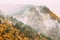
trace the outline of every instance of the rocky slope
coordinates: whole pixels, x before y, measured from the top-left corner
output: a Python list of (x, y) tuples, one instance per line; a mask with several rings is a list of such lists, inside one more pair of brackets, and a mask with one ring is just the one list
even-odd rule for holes
[(16, 17), (14, 14), (14, 18), (15, 17), (20, 21), (21, 21), (26, 24), (30, 25), (31, 27), (37, 31), (38, 31), (39, 34), (42, 33), (47, 36), (52, 38), (52, 40), (56, 40), (54, 39), (59, 40), (60, 40), (59, 38), (60, 34), (59, 29), (60, 31), (60, 18), (51, 11), (45, 6), (37, 6), (27, 5), (29, 6), (24, 6), (24, 9), (20, 12), (16, 14)]

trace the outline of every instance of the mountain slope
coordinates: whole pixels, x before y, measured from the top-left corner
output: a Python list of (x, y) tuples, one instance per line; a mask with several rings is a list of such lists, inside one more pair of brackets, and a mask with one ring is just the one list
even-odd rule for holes
[[(31, 6), (30, 7), (28, 6), (26, 9), (24, 9), (25, 11), (22, 10), (22, 14), (21, 15), (17, 14), (17, 16), (15, 16), (19, 21), (22, 21), (23, 23), (30, 25), (32, 28), (35, 29), (36, 31), (38, 31), (39, 34), (42, 33), (45, 35), (49, 37), (52, 37), (53, 40), (56, 38), (57, 40), (60, 40), (58, 39), (60, 35), (60, 33), (59, 30), (60, 30), (60, 22), (59, 21), (60, 21), (60, 18), (51, 11), (46, 6), (33, 6), (33, 7)], [(59, 34), (56, 36), (56, 34)], [(53, 37), (53, 35), (56, 37)], [(53, 31), (54, 29), (55, 31)], [(52, 33), (52, 31), (54, 32)], [(55, 33), (57, 31), (57, 33)], [(54, 35), (53, 33), (55, 33)], [(57, 29), (59, 29), (57, 30)], [(50, 35), (52, 35), (50, 36)], [(21, 20), (22, 19), (22, 20)], [(56, 30), (55, 30), (56, 29)]]

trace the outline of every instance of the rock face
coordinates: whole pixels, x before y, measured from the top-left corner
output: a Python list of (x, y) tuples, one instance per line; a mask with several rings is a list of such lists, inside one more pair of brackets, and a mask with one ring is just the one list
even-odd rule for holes
[[(56, 38), (57, 40), (59, 40), (58, 38), (59, 38), (59, 36), (60, 34), (59, 34), (60, 32), (59, 31), (60, 30), (60, 23), (59, 22), (60, 22), (60, 18), (53, 13), (52, 11), (50, 11), (47, 7), (44, 6), (25, 6), (25, 9), (22, 10), (22, 12), (20, 12), (20, 15), (18, 13), (17, 16), (15, 16), (20, 21), (24, 22), (26, 24), (30, 25), (32, 28), (39, 32), (38, 32), (40, 34), (40, 33), (43, 33), (45, 35), (53, 38), (52, 39)], [(56, 34), (58, 35), (56, 36)], [(23, 19), (21, 20), (21, 19)], [(50, 36), (50, 35), (52, 35)], [(53, 36), (54, 35), (54, 37)], [(54, 30), (54, 31), (53, 31)], [(52, 32), (53, 32), (53, 33)], [(56, 33), (57, 32), (57, 33)], [(55, 33), (55, 34), (54, 33)], [(56, 37), (55, 36), (56, 36)]]

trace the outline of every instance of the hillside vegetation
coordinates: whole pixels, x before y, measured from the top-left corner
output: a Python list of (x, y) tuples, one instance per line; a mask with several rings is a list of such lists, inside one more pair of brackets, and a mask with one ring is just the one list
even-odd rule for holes
[(51, 40), (51, 39), (41, 34), (40, 35), (36, 32), (38, 31), (36, 31), (29, 26), (24, 24), (24, 23), (17, 21), (13, 22), (16, 24), (10, 23), (13, 21), (10, 22), (9, 18), (7, 21), (7, 18), (6, 18), (2, 16), (0, 16), (0, 40)]

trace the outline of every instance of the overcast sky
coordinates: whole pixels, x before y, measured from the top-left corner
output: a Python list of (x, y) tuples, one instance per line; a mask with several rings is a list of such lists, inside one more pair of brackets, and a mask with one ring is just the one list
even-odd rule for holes
[(25, 5), (29, 4), (36, 5), (45, 5), (46, 6), (55, 13), (59, 16), (60, 16), (60, 0), (0, 0), (0, 10), (4, 10), (3, 11), (8, 13), (14, 11), (18, 10), (21, 6), (16, 6), (19, 5)]

